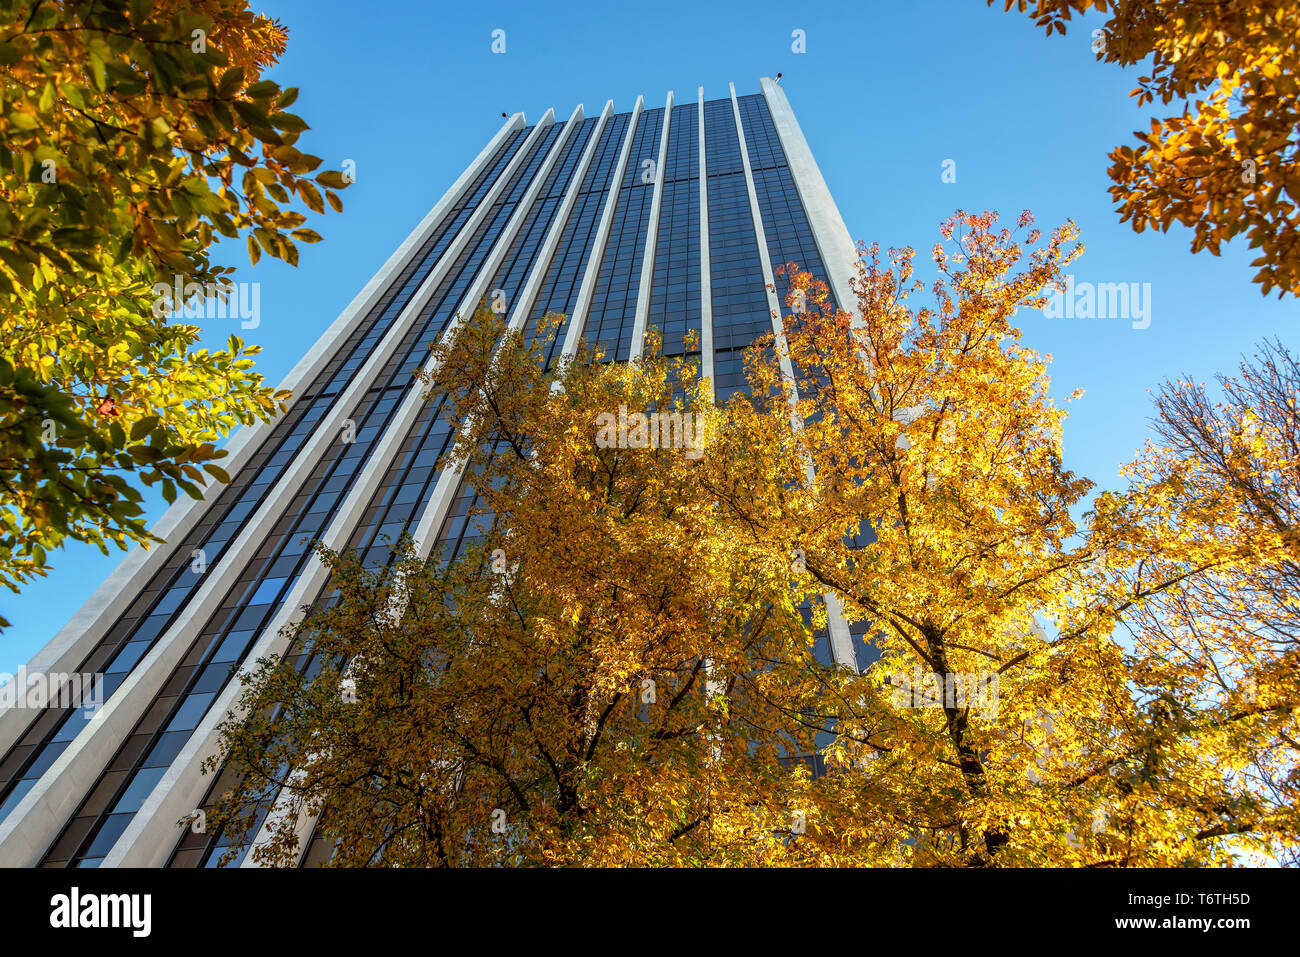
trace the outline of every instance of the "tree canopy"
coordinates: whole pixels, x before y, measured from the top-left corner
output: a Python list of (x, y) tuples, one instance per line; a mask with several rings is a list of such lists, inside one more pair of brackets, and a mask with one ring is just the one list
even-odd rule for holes
[[(1128, 866), (1235, 864), (1257, 853), (1288, 860), (1298, 847), (1294, 574), (1297, 365), (1276, 348), (1223, 386), (1234, 399), (1217, 412), (1194, 386), (1169, 383), (1158, 404), (1161, 433), (1127, 468), (1128, 484), (1102, 493), (1062, 465), (1064, 412), (1050, 400), (1046, 357), (1021, 345), (1016, 312), (1041, 306), (1080, 249), (1070, 223), (1043, 239), (1027, 214), (1001, 230), (994, 214), (959, 214), (942, 226), (931, 306), (914, 308), (913, 250), (862, 249), (854, 313), (831, 305), (824, 285), (792, 265), (783, 335), (758, 342), (747, 357), (748, 388), (717, 409), (683, 359), (612, 364), (585, 350), (548, 372), (537, 348), (509, 335), (486, 308), (443, 347), (430, 394), (452, 396), (458, 452), (482, 507), (482, 530), (454, 561), (400, 549), (389, 567), (364, 569), (352, 554), (330, 554), (334, 596), (296, 626), (294, 662), (266, 661), (250, 675), (211, 764), (235, 783), (213, 808), (239, 848), (276, 800), (293, 807), (254, 854), (282, 864), (294, 860), (299, 813), (338, 843), (333, 864)], [(827, 592), (872, 641), (859, 671), (815, 650)], [(604, 431), (614, 415), (704, 415), (695, 445)]]
[(1154, 102), (1181, 105), (1181, 112), (1151, 121), (1149, 130), (1135, 131), (1139, 146), (1119, 146), (1111, 152), (1110, 191), (1123, 220), (1139, 232), (1149, 227), (1167, 231), (1174, 222), (1192, 229), (1191, 250), (1218, 254), (1223, 243), (1241, 234), (1259, 254), (1254, 280), (1264, 293), (1300, 295), (1300, 63), (1300, 9), (1294, 3), (1271, 0), (1234, 0), (1230, 3), (1083, 0), (1006, 0), (1003, 8), (1029, 14), (1048, 34), (1065, 32), (1075, 16), (1095, 11), (1109, 16), (1092, 34), (1098, 60), (1126, 67), (1142, 64), (1145, 73), (1130, 94), (1140, 106)]
[(442, 866), (497, 864), (688, 864), (782, 860), (793, 851), (785, 837), (804, 826), (799, 794), (810, 776), (786, 770), (782, 757), (812, 754), (823, 685), (786, 560), (763, 560), (720, 529), (716, 508), (688, 446), (652, 448), (601, 442), (596, 421), (619, 406), (699, 418), (702, 437), (712, 421), (692, 364), (653, 357), (638, 365), (606, 364), (583, 350), (562, 371), (544, 372), (540, 350), (513, 333), (494, 355), (501, 320), (485, 308), (451, 346), (440, 348), (441, 365), (429, 388), (452, 396), (463, 440), (458, 455), (480, 500), (482, 534), (452, 562), (426, 562), (406, 543), (389, 566), (366, 570), (353, 555), (325, 553), (337, 598), (301, 622), (290, 660), (265, 660), (249, 678), (237, 714), (224, 725), (226, 756), (242, 777), (211, 821), (247, 838), (282, 788), (293, 801), (255, 857), (278, 864), (294, 860), (297, 813), (317, 815), (328, 833), (344, 837), (334, 864)]
[(230, 268), (213, 262), (219, 238), (244, 239), (251, 263), (264, 253), (296, 265), (298, 245), (319, 240), (296, 203), (318, 213), (342, 203), (334, 191), (348, 185), (342, 172), (317, 170), (322, 161), (295, 146), (307, 123), (289, 110), (298, 93), (261, 76), (284, 51), (288, 32), (277, 21), (252, 13), (244, 0), (0, 0), (0, 408), (0, 581), (12, 588), (46, 570), (48, 549), (68, 539), (125, 547), (154, 540), (142, 520), (140, 484), (159, 483), (168, 502), (181, 490), (196, 498), (208, 478), (228, 482), (216, 444), (235, 426), (272, 418), (288, 399), (251, 370), (257, 349), (231, 334), (225, 350), (195, 349), (201, 330), (180, 320), (183, 304), (212, 296), (237, 300)]

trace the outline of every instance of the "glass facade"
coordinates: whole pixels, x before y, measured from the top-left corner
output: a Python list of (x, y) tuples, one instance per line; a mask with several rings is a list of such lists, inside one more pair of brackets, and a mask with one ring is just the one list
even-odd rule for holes
[[(444, 408), (424, 401), (410, 414), (414, 372), (470, 294), (501, 298), (510, 319), (531, 339), (548, 311), (568, 316), (548, 348), (549, 362), (560, 358), (569, 323), (580, 322), (583, 338), (613, 362), (630, 359), (638, 303), (644, 303), (648, 327), (663, 334), (665, 354), (681, 355), (687, 331), (701, 332), (702, 275), (707, 255), (717, 401), (743, 386), (743, 349), (772, 328), (765, 284), (785, 285), (763, 269), (732, 97), (672, 105), (660, 169), (665, 107), (510, 130), (394, 273), (374, 303), (346, 334), (228, 485), (216, 491), (193, 530), (164, 546), (168, 557), (80, 664), (79, 671), (104, 674), (106, 694), (115, 692), (165, 635), (185, 648), (159, 690), (97, 760), (92, 778), (33, 864), (53, 867), (96, 866), (109, 853), (228, 685), (234, 671), (268, 629), (311, 559), (310, 543), (346, 511), (351, 517), (346, 539), (371, 564), (383, 564), (399, 534), (417, 527), (428, 510), (440, 518), (425, 549), (448, 559), (473, 537), (473, 489), (462, 479), (441, 502), (439, 460), (454, 438)], [(821, 276), (824, 259), (764, 94), (736, 97), (767, 252), (774, 267), (792, 261)], [(0, 822), (10, 815), (86, 725), (83, 711), (42, 709), (0, 758)], [(173, 819), (151, 824), (171, 866), (213, 866), (226, 845), (221, 835), (181, 833)], [(196, 613), (190, 602), (219, 562), (230, 578), (210, 612)], [(295, 464), (302, 467), (284, 506), (254, 529), (255, 517)], [(311, 444), (350, 388), (347, 437)], [(703, 115), (706, 206), (701, 208), (700, 119)], [(207, 788), (206, 803), (230, 785), (222, 773)], [(317, 840), (303, 856), (311, 864), (329, 854)], [(228, 554), (232, 542), (251, 529), (253, 545)], [(825, 630), (817, 635), (818, 655), (830, 658)], [(856, 632), (852, 640), (861, 659), (871, 648)], [(301, 668), (320, 666), (289, 650), (291, 660)], [(657, 237), (646, 248), (657, 197)], [(377, 469), (378, 481), (361, 482), (360, 475)], [(709, 247), (700, 246), (705, 214)], [(570, 315), (584, 301), (584, 316)]]
[(756, 339), (773, 330), (763, 272), (731, 100), (717, 100), (704, 104), (709, 228), (709, 248), (714, 357), (715, 394), (718, 402), (724, 405), (734, 391), (744, 386), (742, 351)]
[(584, 329), (585, 340), (603, 351), (607, 360), (627, 361), (630, 356), (646, 234), (657, 172), (658, 156), (664, 109), (641, 112), (629, 156), (599, 275)]
[(600, 139), (569, 214), (559, 245), (552, 258), (544, 281), (529, 314), (524, 335), (530, 341), (537, 336), (540, 322), (547, 313), (558, 313), (567, 317), (555, 332), (547, 351), (548, 363), (552, 363), (559, 357), (586, 270), (587, 263), (593, 252), (594, 239), (607, 198), (607, 191), (615, 173), (631, 114), (618, 114), (608, 118), (600, 135)]
[(673, 107), (665, 167), (662, 173), (663, 189), (648, 314), (647, 327), (658, 330), (662, 337), (664, 355), (674, 356), (683, 354), (685, 337), (688, 331), (696, 332), (697, 348), (701, 325), (700, 221), (698, 143), (698, 106), (694, 103)]

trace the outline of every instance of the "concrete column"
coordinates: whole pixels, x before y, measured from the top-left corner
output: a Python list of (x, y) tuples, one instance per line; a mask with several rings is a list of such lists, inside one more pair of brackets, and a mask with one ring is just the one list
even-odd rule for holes
[(711, 263), (710, 256), (704, 98), (704, 89), (701, 85), (698, 89), (698, 169), (701, 248), (700, 253), (701, 288), (700, 292), (701, 318), (701, 345), (702, 359), (701, 376), (708, 380), (709, 396), (716, 398), (716, 387), (714, 381), (714, 361), (711, 292)]
[(668, 91), (656, 169), (656, 179), (651, 204), (638, 293), (630, 355), (632, 362), (640, 359), (643, 354), (645, 336), (651, 297), (666, 167), (666, 158), (674, 100), (673, 91)]
[[(783, 333), (781, 304), (776, 296), (774, 277), (743, 126), (733, 82), (730, 89), (734, 117), (749, 201), (770, 312), (783, 376), (797, 397), (797, 388)], [(858, 670), (848, 625), (843, 616), (839, 601), (833, 593), (827, 592), (822, 596), (827, 608), (829, 642), (835, 662)], [(812, 466), (808, 466), (809, 478), (813, 477)], [(796, 429), (799, 421), (795, 417)]]
[(589, 255), (583, 279), (569, 321), (562, 353), (563, 360), (573, 355), (582, 337), (591, 300), (604, 258), (604, 253), (613, 221), (632, 144), (643, 107), (643, 97), (637, 96), (623, 144), (608, 187), (606, 200)]

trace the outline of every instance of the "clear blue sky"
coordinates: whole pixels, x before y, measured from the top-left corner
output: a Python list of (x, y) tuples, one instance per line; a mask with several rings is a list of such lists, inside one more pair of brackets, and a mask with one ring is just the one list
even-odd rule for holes
[[(913, 245), (922, 258), (937, 239), (937, 224), (955, 209), (997, 209), (1008, 226), (1027, 207), (1045, 231), (1069, 217), (1079, 226), (1088, 251), (1072, 269), (1080, 281), (1151, 283), (1151, 326), (1138, 330), (1125, 320), (1021, 318), (1028, 345), (1054, 355), (1053, 390), (1059, 405), (1075, 387), (1087, 390), (1066, 424), (1066, 464), (1104, 486), (1117, 483), (1116, 468), (1140, 446), (1149, 429), (1150, 390), (1167, 376), (1228, 371), (1263, 337), (1275, 335), (1297, 348), (1295, 300), (1263, 299), (1250, 282), (1252, 253), (1239, 243), (1219, 258), (1189, 254), (1187, 231), (1137, 235), (1117, 220), (1107, 192), (1107, 153), (1147, 123), (1127, 95), (1136, 76), (1096, 62), (1089, 45), (1092, 21), (1049, 39), (1025, 17), (968, 0), (927, 3), (736, 3), (726, 2), (452, 4), (270, 0), (260, 7), (290, 27), (288, 52), (270, 76), (303, 91), (295, 108), (313, 127), (298, 144), (336, 168), (345, 158), (356, 161), (357, 182), (345, 192), (345, 212), (314, 223), (326, 241), (304, 249), (296, 270), (266, 259), (253, 270), (231, 249), (239, 280), (261, 282), (262, 327), (242, 334), (265, 348), (258, 368), (276, 383), (346, 305), (499, 127), (502, 113), (523, 110), (531, 124), (550, 106), (564, 119), (580, 101), (591, 115), (610, 97), (623, 112), (642, 94), (657, 107), (669, 89), (692, 100), (701, 84), (707, 97), (758, 92), (758, 77), (783, 72), (783, 85), (852, 236), (884, 247)], [(0, 638), (0, 671), (12, 672), (53, 635), (123, 558), (79, 545), (52, 554), (55, 571), (17, 596), (0, 595), (0, 612), (14, 623)], [(218, 344), (238, 323), (211, 321), (206, 330)], [(491, 32), (506, 30), (506, 54), (491, 53)], [(956, 183), (941, 182), (945, 159), (956, 161)], [(790, 51), (795, 28), (806, 34), (806, 53)], [(152, 498), (150, 519), (162, 515), (162, 502)]]

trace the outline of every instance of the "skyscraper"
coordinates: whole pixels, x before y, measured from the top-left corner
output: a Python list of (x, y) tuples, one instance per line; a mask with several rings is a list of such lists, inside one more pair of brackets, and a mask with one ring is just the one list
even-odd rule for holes
[[(551, 347), (552, 360), (573, 352), (579, 340), (600, 344), (615, 362), (637, 358), (647, 329), (660, 329), (665, 354), (681, 354), (688, 332), (699, 335), (703, 371), (721, 401), (743, 384), (742, 350), (772, 327), (784, 291), (772, 265), (792, 261), (826, 280), (835, 303), (847, 305), (854, 247), (780, 86), (763, 77), (760, 93), (681, 103), (669, 94), (663, 107), (616, 113), (611, 100), (595, 118), (578, 106), (564, 122), (549, 111), (531, 127), (520, 113), (510, 118), (381, 269), (289, 374), (283, 385), (295, 394), (290, 409), (275, 421), (240, 430), (229, 442), (231, 483), (198, 500), (178, 501), (154, 528), (167, 544), (133, 551), (15, 681), (36, 680), (41, 696), (15, 693), (0, 713), (0, 866), (207, 866), (226, 848), (221, 834), (177, 824), (224, 789), (221, 777), (203, 776), (199, 766), (217, 749), (217, 726), (240, 691), (233, 666), (287, 650), (281, 629), (322, 593), (328, 574), (308, 544), (313, 539), (381, 561), (404, 529), (424, 554), (454, 554), (468, 534), (473, 491), (460, 474), (436, 466), (453, 437), (441, 404), (427, 401), (412, 372), (428, 362), (428, 347), (487, 297), (529, 336), (548, 311), (567, 316)], [(857, 668), (862, 642), (828, 596), (829, 628), (819, 638), (820, 655)], [(99, 708), (52, 700), (65, 675), (103, 675)], [(325, 852), (303, 822), (305, 864)]]

